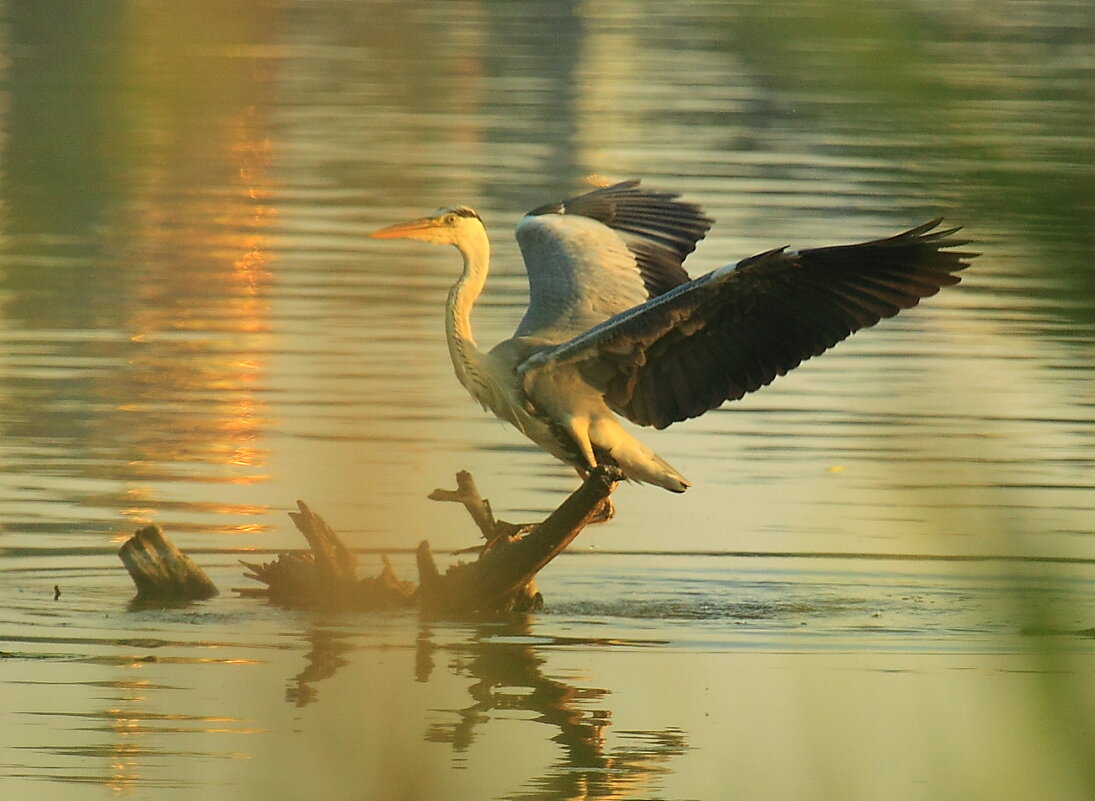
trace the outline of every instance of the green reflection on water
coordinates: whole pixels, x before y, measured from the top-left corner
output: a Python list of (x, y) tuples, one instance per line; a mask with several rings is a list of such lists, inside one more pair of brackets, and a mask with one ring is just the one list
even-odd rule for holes
[(1017, 234), (1039, 254), (1028, 263), (1041, 277), (1053, 280), (1044, 287), (1046, 298), (1070, 302), (1046, 311), (1069, 317), (1090, 328), (1095, 321), (1095, 277), (1087, 259), (1095, 241), (1095, 139), (1092, 135), (1091, 48), (1095, 27), (1089, 4), (1069, 1), (1026, 4), (991, 2), (940, 5), (928, 3), (811, 2), (748, 4), (727, 11), (723, 27), (728, 51), (753, 63), (792, 101), (804, 125), (825, 127), (836, 137), (843, 133), (852, 141), (875, 136), (879, 158), (909, 163), (956, 205), (975, 213), (965, 221), (974, 237), (984, 229), (1001, 238)]

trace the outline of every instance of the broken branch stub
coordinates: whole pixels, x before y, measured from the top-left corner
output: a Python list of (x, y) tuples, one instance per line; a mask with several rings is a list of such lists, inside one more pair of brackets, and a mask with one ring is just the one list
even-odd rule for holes
[(335, 581), (356, 581), (356, 572), (357, 562), (355, 554), (342, 543), (338, 536), (323, 519), (302, 501), (297, 500), (298, 512), (290, 512), (289, 515), (300, 533), (304, 536), (310, 546), (317, 571)]
[(120, 547), (119, 556), (136, 585), (139, 600), (164, 599), (168, 600), (209, 598), (218, 594), (217, 588), (204, 572), (192, 560), (166, 539), (158, 526), (151, 525), (139, 530)]

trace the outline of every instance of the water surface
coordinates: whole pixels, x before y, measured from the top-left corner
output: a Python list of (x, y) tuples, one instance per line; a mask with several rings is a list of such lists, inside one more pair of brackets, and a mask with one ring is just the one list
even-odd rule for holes
[[(350, 0), (228, 2), (179, 9), (122, 1), (68, 3), (63, 11), (12, 2), (0, 26), (0, 702), (0, 790), (38, 799), (112, 795), (319, 798), (1090, 798), (1095, 469), (1095, 200), (1094, 21), (1087, 2), (686, 3), (378, 3)], [(983, 254), (959, 286), (851, 340), (745, 400), (645, 439), (696, 485), (682, 497), (636, 485), (617, 491), (618, 519), (588, 531), (542, 577), (548, 608), (528, 621), (428, 624), (411, 615), (314, 615), (274, 609), (227, 591), (246, 583), (235, 560), (301, 544), (284, 513), (303, 497), (361, 550), (389, 549), (410, 578), (409, 550), (424, 537), (440, 550), (472, 544), (476, 533), (459, 508), (424, 498), (467, 468), (503, 518), (542, 517), (575, 485), (574, 475), (476, 407), (454, 380), (443, 342), (442, 305), (460, 264), (452, 249), (365, 240), (367, 230), (459, 202), (477, 208), (494, 236), (494, 273), (474, 319), (482, 346), (508, 336), (524, 309), (525, 277), (510, 231), (525, 210), (580, 190), (588, 174), (643, 180), (703, 203), (718, 222), (687, 264), (694, 275), (771, 247), (833, 244), (886, 235), (939, 215), (965, 227)], [(131, 588), (113, 549), (143, 523), (156, 522), (208, 569), (225, 592), (209, 602), (170, 610), (128, 610)]]

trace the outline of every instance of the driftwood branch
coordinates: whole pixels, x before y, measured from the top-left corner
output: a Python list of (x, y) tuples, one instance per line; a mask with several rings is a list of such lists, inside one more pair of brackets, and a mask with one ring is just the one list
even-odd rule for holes
[(484, 528), (482, 510), (489, 512), (489, 503), (480, 498), (467, 474), (458, 474), (457, 498), (438, 498), (439, 490), (430, 496), (435, 499), (457, 500), (465, 505), (488, 540), (476, 561), (455, 565), (442, 575), (437, 569), (427, 542), (421, 543), (418, 550), (418, 563), (420, 578), (420, 602), (423, 610), (432, 613), (512, 610), (525, 610), (538, 607), (541, 601), (534, 584), (535, 576), (573, 541), (587, 524), (602, 519), (606, 502), (622, 476), (615, 468), (600, 467), (545, 520), (533, 526), (517, 526), (490, 518), (491, 525)]
[(494, 517), (489, 501), (481, 497), (471, 474), (466, 471), (460, 471), (456, 474), (457, 490), (436, 489), (427, 497), (435, 501), (459, 502), (463, 504), (487, 541), (487, 548), (499, 537), (512, 537), (534, 528), (534, 524), (514, 524), (499, 520)]
[[(328, 524), (302, 501), (290, 516), (311, 549), (280, 554), (274, 561), (261, 564), (242, 562), (248, 570), (245, 576), (263, 583), (266, 587), (239, 591), (251, 595), (262, 595), (279, 604), (295, 607), (336, 607), (374, 610), (418, 605), (424, 613), (436, 616), (537, 609), (542, 601), (535, 585), (535, 575), (570, 544), (586, 525), (612, 516), (609, 497), (623, 476), (614, 468), (602, 467), (592, 471), (583, 484), (540, 524), (518, 525), (495, 519), (488, 500), (481, 497), (469, 473), (458, 473), (456, 490), (435, 490), (431, 499), (462, 503), (485, 538), (476, 559), (439, 570), (428, 542), (423, 541), (416, 552), (420, 585), (398, 579), (387, 557), (382, 557), (382, 569), (376, 577), (357, 578), (357, 559)], [(164, 539), (157, 528), (142, 529), (123, 547), (120, 555), (138, 587), (139, 596), (153, 594), (198, 598), (216, 594), (216, 589), (193, 563)], [(205, 595), (198, 591), (199, 577), (204, 580)], [(169, 586), (186, 591), (168, 592)]]

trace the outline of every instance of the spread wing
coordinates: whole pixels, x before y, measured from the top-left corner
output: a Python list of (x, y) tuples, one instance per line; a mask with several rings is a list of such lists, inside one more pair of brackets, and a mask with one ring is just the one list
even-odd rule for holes
[(957, 273), (977, 254), (943, 249), (966, 244), (951, 237), (959, 229), (937, 230), (941, 218), (889, 238), (852, 245), (788, 252), (784, 248), (763, 253), (695, 279), (634, 308), (619, 314), (567, 342), (539, 352), (521, 366), (522, 373), (569, 364), (575, 365), (585, 380), (602, 392), (609, 407), (636, 423), (660, 428), (697, 415), (766, 385), (810, 357), (818, 355), (856, 331), (913, 306), (943, 287), (960, 282)]
[(615, 315), (689, 281), (682, 264), (712, 223), (699, 206), (679, 200), (675, 194), (642, 190), (637, 179), (603, 187), (571, 199), (533, 209), (518, 225), (515, 233), (529, 275), (530, 305), (518, 328), (516, 336), (537, 336), (564, 341)]

